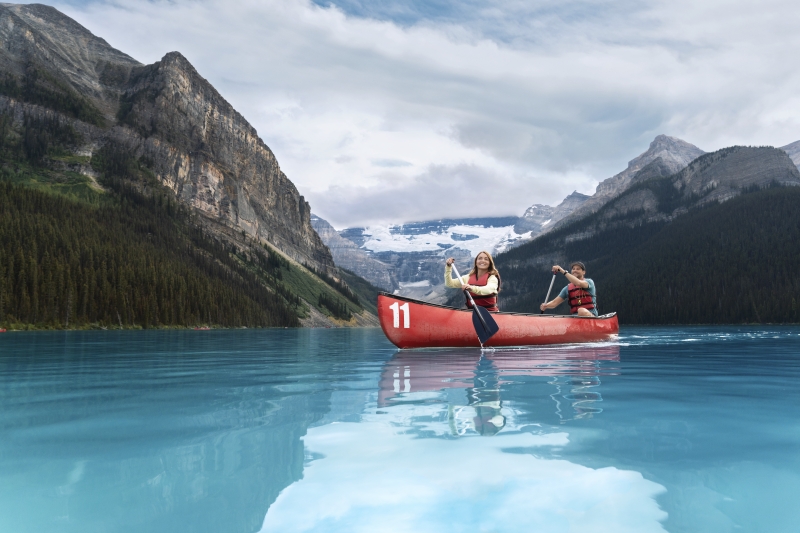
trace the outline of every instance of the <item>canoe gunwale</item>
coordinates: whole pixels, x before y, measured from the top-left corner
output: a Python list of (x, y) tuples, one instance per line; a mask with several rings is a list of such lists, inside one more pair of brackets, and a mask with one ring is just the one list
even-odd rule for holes
[[(501, 311), (490, 313), (494, 315), (521, 316), (526, 317), (548, 318), (571, 319), (587, 320), (608, 319), (613, 317), (618, 313), (612, 312), (594, 317), (586, 317), (575, 315), (562, 315), (546, 314), (528, 313), (508, 312)], [(471, 309), (464, 309), (438, 304), (423, 301), (397, 295), (382, 291), (377, 294), (390, 298), (398, 300), (447, 310), (471, 313)]]

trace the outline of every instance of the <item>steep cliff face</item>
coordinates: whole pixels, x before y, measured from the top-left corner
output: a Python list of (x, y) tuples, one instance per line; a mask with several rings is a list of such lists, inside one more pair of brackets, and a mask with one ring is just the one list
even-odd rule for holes
[(329, 251), (311, 226), (311, 214), (309, 205), (281, 170), (273, 153), (258, 136), (256, 131), (178, 52), (172, 52), (153, 65), (133, 69), (122, 96), (118, 118), (146, 141), (140, 149), (145, 157), (153, 162), (152, 168), (161, 181), (173, 190), (178, 197), (209, 217), (239, 229), (256, 238), (270, 242), (297, 260), (325, 267), (333, 267), (333, 261)]
[(88, 143), (79, 150), (90, 156), (109, 143), (117, 143), (143, 160), (162, 183), (174, 191), (176, 197), (216, 223), (270, 243), (294, 259), (324, 271), (334, 267), (332, 255), (312, 227), (309, 205), (281, 170), (275, 157), (253, 128), (178, 52), (169, 53), (160, 61), (147, 67), (113, 48), (58, 11), (47, 6), (2, 4), (0, 8), (0, 33), (6, 46), (0, 51), (1, 92), (5, 94), (4, 107), (15, 114), (56, 114), (59, 120), (70, 122)]
[(687, 198), (691, 196), (702, 197), (702, 202), (722, 201), (739, 194), (741, 190), (750, 187), (764, 188), (770, 184), (800, 186), (800, 173), (791, 159), (785, 151), (770, 147), (753, 147), (733, 146), (698, 158), (678, 174), (674, 180), (675, 188), (681, 188)]

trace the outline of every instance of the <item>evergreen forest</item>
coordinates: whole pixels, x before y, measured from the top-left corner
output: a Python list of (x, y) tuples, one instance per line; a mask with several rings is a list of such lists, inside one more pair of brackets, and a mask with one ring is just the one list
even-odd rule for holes
[[(91, 157), (75, 155), (75, 147), (84, 140), (65, 120), (25, 117), (20, 123), (0, 113), (0, 328), (16, 329), (39, 328), (138, 328), (211, 326), (234, 327), (297, 327), (313, 306), (326, 316), (346, 321), (364, 309), (357, 294), (342, 280), (320, 275), (283, 257), (279, 252), (244, 236), (234, 242), (222, 241), (206, 229), (203, 220), (175, 200), (171, 192), (161, 186), (144, 161), (126, 147), (110, 142)], [(73, 169), (90, 164), (99, 183)]]
[[(562, 266), (568, 267), (568, 261), (579, 260), (587, 264), (587, 276), (596, 282), (599, 313), (617, 312), (623, 324), (692, 324), (799, 323), (800, 284), (797, 273), (800, 257), (800, 187), (774, 187), (748, 191), (728, 201), (694, 209), (670, 222), (648, 223), (633, 226), (619, 225), (615, 228), (600, 231), (588, 239), (567, 241), (565, 236), (576, 231), (573, 225), (543, 236), (497, 257), (497, 264), (504, 280), (500, 300), (503, 311), (538, 313), (552, 278), (548, 265), (542, 265), (541, 257), (566, 257)], [(558, 275), (550, 299), (554, 298), (567, 282)], [(567, 305), (562, 304), (556, 312), (569, 313)], [(583, 227), (593, 224), (591, 218), (580, 222)]]

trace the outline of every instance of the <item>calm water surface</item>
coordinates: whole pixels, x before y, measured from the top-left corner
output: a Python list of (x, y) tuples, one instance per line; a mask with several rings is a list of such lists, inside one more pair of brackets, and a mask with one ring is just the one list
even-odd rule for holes
[(0, 532), (416, 532), (797, 532), (800, 525), (800, 328), (726, 328), (625, 328), (618, 341), (603, 344), (480, 352), (476, 350), (396, 351), (378, 330), (287, 330), (23, 333), (0, 335)]

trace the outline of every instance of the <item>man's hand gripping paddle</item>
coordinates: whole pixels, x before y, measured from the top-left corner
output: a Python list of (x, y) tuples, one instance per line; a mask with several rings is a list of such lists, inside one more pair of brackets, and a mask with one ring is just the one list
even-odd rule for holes
[[(473, 325), (478, 336), (482, 347), (495, 333), (499, 332), (499, 328), (489, 311), (482, 307), (476, 305), (469, 291), (465, 291), (472, 305), (473, 314), (472, 319)], [(452, 266), (454, 272), (461, 283), (462, 287), (465, 285), (454, 263)]]
[[(556, 278), (556, 274), (554, 274), (544, 302), (545, 304), (548, 302), (549, 296), (552, 290), (554, 282)], [(541, 310), (541, 314), (545, 314), (545, 310)]]

